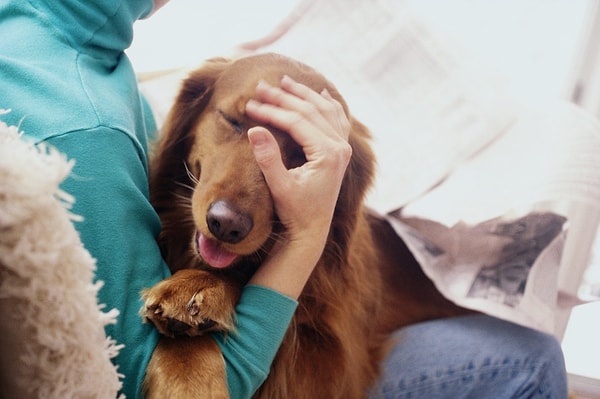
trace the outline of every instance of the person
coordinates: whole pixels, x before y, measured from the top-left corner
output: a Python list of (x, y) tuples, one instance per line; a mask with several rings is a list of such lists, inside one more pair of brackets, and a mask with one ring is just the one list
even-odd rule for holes
[[(159, 336), (151, 325), (142, 323), (138, 313), (141, 306), (139, 292), (169, 275), (155, 240), (161, 224), (148, 199), (148, 138), (156, 128), (151, 112), (139, 92), (133, 68), (124, 52), (132, 40), (134, 22), (155, 12), (165, 1), (139, 0), (0, 0), (0, 108), (12, 109), (3, 118), (7, 124), (18, 125), (28, 139), (52, 145), (76, 161), (72, 176), (66, 180), (62, 188), (77, 198), (72, 212), (85, 218), (75, 224), (86, 247), (97, 260), (97, 278), (105, 283), (99, 294), (100, 302), (120, 311), (117, 324), (106, 327), (106, 333), (124, 345), (115, 361), (124, 377), (122, 392), (129, 398), (139, 397), (145, 370)], [(279, 214), (292, 239), (267, 260), (244, 290), (237, 312), (238, 345), (234, 351), (231, 339), (218, 340), (224, 355), (231, 398), (249, 398), (266, 377), (269, 366), (297, 305), (297, 299), (319, 256), (341, 179), (350, 155), (347, 120), (327, 93), (315, 93), (290, 80), (284, 80), (279, 87), (257, 86), (257, 102), (247, 104), (246, 111), (259, 121), (270, 122), (287, 132), (304, 147), (309, 162), (297, 170), (285, 170), (278, 159), (278, 148), (267, 130), (258, 127), (247, 133), (257, 160), (269, 185)], [(496, 398), (494, 387), (506, 388), (504, 397), (518, 397), (517, 391), (531, 398), (542, 389), (549, 390), (549, 397), (561, 397), (566, 390), (560, 349), (553, 340), (543, 334), (484, 316), (471, 316), (465, 319), (439, 320), (414, 326), (398, 331), (399, 341), (384, 364), (383, 376), (370, 397), (469, 397), (483, 383), (491, 387), (485, 395)], [(489, 384), (483, 374), (488, 370), (492, 378), (503, 365), (497, 385)], [(260, 329), (263, 339), (253, 340), (242, 332)], [(298, 190), (308, 193), (298, 199), (293, 194)], [(302, 113), (307, 108), (318, 109), (317, 113)], [(500, 359), (498, 369), (489, 367)]]
[[(134, 71), (123, 51), (131, 43), (133, 22), (156, 8), (151, 0), (55, 1), (0, 1), (0, 108), (12, 109), (4, 118), (7, 123), (18, 125), (28, 139), (49, 144), (76, 161), (73, 172), (61, 187), (77, 199), (72, 211), (85, 219), (75, 225), (85, 246), (97, 260), (97, 279), (105, 283), (99, 292), (99, 302), (120, 311), (117, 324), (107, 327), (107, 334), (124, 346), (115, 361), (124, 377), (122, 391), (129, 398), (139, 397), (146, 366), (157, 343), (159, 333), (149, 324), (143, 324), (138, 312), (142, 305), (139, 292), (168, 276), (168, 269), (161, 257), (156, 241), (160, 223), (148, 199), (148, 137), (155, 128), (151, 114), (140, 96)], [(306, 149), (307, 162), (303, 167), (288, 171), (283, 166), (275, 139), (263, 128), (252, 129), (248, 134), (258, 162), (271, 189), (277, 212), (287, 229), (287, 245), (280, 245), (254, 276), (241, 297), (236, 326), (239, 333), (219, 342), (227, 363), (227, 378), (232, 397), (249, 397), (264, 379), (297, 305), (297, 298), (323, 249), (339, 188), (351, 151), (347, 139), (350, 127), (340, 105), (326, 93), (317, 93), (285, 78), (279, 88), (263, 84), (258, 87), (256, 100), (248, 104), (247, 112), (259, 121), (266, 121), (288, 133)], [(318, 112), (302, 114), (308, 101)], [(263, 339), (250, 341), (258, 331)], [(254, 334), (243, 332), (250, 328)], [(294, 195), (301, 190), (304, 196)]]

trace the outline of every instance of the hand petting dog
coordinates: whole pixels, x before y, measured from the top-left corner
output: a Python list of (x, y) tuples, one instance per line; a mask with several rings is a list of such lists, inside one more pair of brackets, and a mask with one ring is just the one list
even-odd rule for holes
[(289, 134), (303, 149), (307, 162), (302, 166), (288, 170), (283, 164), (279, 147), (275, 139), (265, 127), (255, 127), (249, 130), (248, 134), (256, 160), (264, 175), (272, 195), (276, 212), (286, 230), (286, 239), (278, 241), (279, 247), (275, 247), (267, 260), (255, 274), (250, 282), (273, 288), (293, 298), (298, 298), (307, 280), (323, 251), (343, 177), (352, 153), (348, 140), (350, 125), (341, 105), (324, 89), (320, 94), (284, 75), (279, 88), (260, 81), (255, 90), (259, 100), (250, 100), (246, 106), (246, 113), (256, 121), (276, 127)]

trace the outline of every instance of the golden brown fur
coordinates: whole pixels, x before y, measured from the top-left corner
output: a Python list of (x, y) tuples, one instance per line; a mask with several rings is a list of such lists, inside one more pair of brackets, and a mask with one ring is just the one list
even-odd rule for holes
[[(256, 398), (363, 398), (378, 375), (380, 362), (385, 354), (389, 332), (401, 326), (418, 321), (464, 312), (444, 299), (423, 274), (406, 248), (386, 222), (372, 215), (363, 205), (364, 197), (372, 182), (375, 166), (367, 129), (349, 113), (346, 103), (332, 84), (311, 68), (279, 55), (267, 54), (236, 60), (214, 59), (192, 73), (184, 83), (167, 123), (151, 169), (151, 199), (161, 218), (163, 229), (159, 241), (165, 257), (173, 271), (183, 270), (144, 293), (146, 305), (142, 313), (166, 335), (199, 335), (195, 337), (162, 338), (148, 369), (146, 388), (150, 398), (181, 397), (228, 397), (219, 348), (202, 332), (231, 329), (231, 316), (241, 288), (264, 258), (281, 231), (268, 189), (249, 146), (246, 131), (256, 124), (244, 114), (245, 103), (253, 97), (257, 82), (262, 79), (275, 86), (285, 74), (319, 92), (325, 87), (342, 105), (353, 127), (349, 139), (353, 154), (343, 182), (325, 250), (299, 301), (299, 307), (275, 360), (269, 377), (256, 394)], [(226, 203), (252, 222), (250, 231), (240, 240), (234, 237), (218, 245), (240, 256), (227, 268), (210, 269), (198, 254), (198, 234), (213, 238), (207, 219), (211, 203)], [(302, 152), (287, 135), (275, 131), (286, 165), (291, 168), (304, 162)]]

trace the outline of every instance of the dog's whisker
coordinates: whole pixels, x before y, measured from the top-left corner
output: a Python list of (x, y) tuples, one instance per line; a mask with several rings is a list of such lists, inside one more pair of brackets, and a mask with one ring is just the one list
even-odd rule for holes
[(184, 166), (187, 174), (191, 181), (196, 185), (200, 182), (199, 181), (197, 177), (191, 172), (188, 166), (187, 162), (184, 161)]
[(182, 205), (188, 208), (191, 208), (192, 203), (190, 197), (186, 195), (178, 193), (173, 193), (173, 197), (177, 200), (178, 200), (178, 204)]
[(264, 250), (267, 254), (270, 250), (270, 246), (271, 248), (272, 244), (279, 243), (284, 243), (288, 241), (288, 238), (284, 235), (280, 233), (276, 232), (271, 232), (265, 244), (260, 249)]
[(175, 184), (186, 189), (191, 190), (189, 191), (194, 191), (195, 187), (191, 185), (187, 184), (183, 182), (181, 182), (177, 181), (179, 182), (175, 182)]
[(269, 250), (263, 245), (262, 245), (255, 251), (258, 256), (260, 257), (267, 256), (269, 252)]
[(271, 232), (269, 236), (269, 238), (275, 240), (275, 241), (287, 239), (284, 234), (277, 232)]

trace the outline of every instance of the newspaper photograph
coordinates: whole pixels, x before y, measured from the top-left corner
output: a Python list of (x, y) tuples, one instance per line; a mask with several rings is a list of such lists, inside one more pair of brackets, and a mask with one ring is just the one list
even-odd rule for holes
[(538, 213), (534, 212), (518, 218), (501, 217), (474, 225), (460, 223), (450, 228), (428, 219), (406, 218), (394, 215), (389, 218), (396, 231), (443, 294), (462, 306), (504, 318), (551, 333), (554, 328), (554, 304), (556, 300), (556, 283), (565, 237), (565, 217), (552, 213)]

